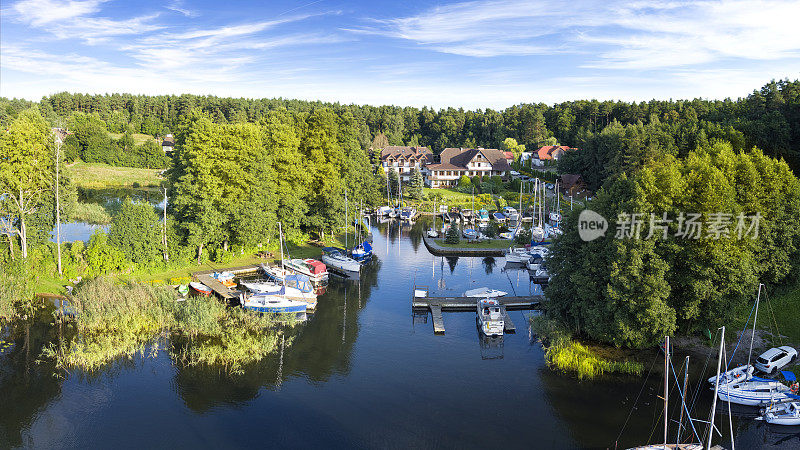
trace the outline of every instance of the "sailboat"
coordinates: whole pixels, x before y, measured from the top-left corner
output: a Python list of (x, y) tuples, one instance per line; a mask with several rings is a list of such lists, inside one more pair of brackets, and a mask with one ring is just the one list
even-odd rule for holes
[[(750, 363), (754, 340), (756, 323), (757, 321), (760, 302), (760, 295), (763, 284), (759, 284), (756, 302), (755, 301), (754, 309), (755, 315), (753, 325), (753, 331), (751, 337), (751, 343), (748, 355), (748, 363), (726, 371), (720, 375), (720, 384), (725, 385), (736, 382), (741, 382), (750, 380), (753, 376), (754, 368)], [(717, 377), (715, 376), (708, 379), (708, 382), (713, 385), (717, 382)], [(746, 323), (744, 327), (748, 327)]]
[[(293, 300), (286, 297), (286, 277), (284, 277), (283, 283), (278, 290), (268, 293), (260, 292), (240, 293), (240, 302), (243, 308), (260, 313), (289, 314), (295, 314), (300, 318), (305, 319), (305, 312), (309, 309), (313, 309), (316, 304), (316, 294), (313, 294), (313, 306), (309, 302), (303, 301)], [(282, 232), (281, 224), (279, 221), (279, 235), (281, 250), (281, 261), (283, 261), (283, 255)]]
[[(663, 397), (660, 396), (664, 401), (662, 416), (664, 420), (663, 443), (646, 445), (633, 448), (629, 450), (665, 450), (669, 449), (680, 450), (702, 450), (703, 446), (699, 443), (681, 443), (684, 412), (687, 416), (687, 421), (696, 439), (700, 442), (700, 438), (695, 428), (685, 401), (686, 382), (684, 382), (684, 390), (678, 389), (681, 399), (681, 418), (676, 439), (676, 443), (670, 443), (668, 434), (670, 421), (668, 417), (669, 405), (669, 386), (670, 382), (669, 378), (671, 363), (671, 354), (670, 349), (669, 336), (666, 335), (664, 345), (665, 360), (664, 363), (664, 386)], [(712, 410), (712, 423), (715, 412), (716, 405), (715, 400)], [(710, 448), (711, 438), (712, 434), (709, 434), (708, 448)], [(686, 370), (688, 371), (688, 356)]]
[[(542, 211), (542, 205), (544, 192), (540, 187), (540, 181), (537, 177), (534, 190), (534, 214), (536, 215), (534, 219), (534, 225), (531, 229), (532, 241), (540, 243), (544, 241), (545, 237), (545, 231), (543, 226)], [(537, 205), (539, 210), (537, 212)], [(538, 218), (538, 225), (536, 223)], [(538, 206), (537, 204), (538, 199)]]
[[(362, 263), (368, 263), (372, 256), (372, 247), (368, 239), (363, 239), (361, 243), (356, 245), (351, 251), (350, 254), (352, 258)], [(355, 241), (361, 240), (361, 231), (363, 228), (363, 224), (356, 219), (356, 234)], [(362, 211), (359, 207), (358, 217), (362, 217)], [(347, 205), (346, 210), (347, 212)]]
[(428, 237), (433, 238), (437, 238), (438, 234), (436, 226), (436, 204), (434, 200), (433, 211), (433, 226), (428, 229), (426, 233)]

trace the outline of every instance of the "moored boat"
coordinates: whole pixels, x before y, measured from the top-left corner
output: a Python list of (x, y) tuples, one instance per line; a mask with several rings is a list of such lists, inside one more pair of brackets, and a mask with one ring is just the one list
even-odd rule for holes
[(464, 238), (469, 239), (477, 239), (478, 237), (478, 233), (476, 230), (467, 228), (462, 231), (462, 234)]
[(521, 247), (513, 248), (515, 247), (509, 247), (509, 248), (505, 255), (505, 259), (507, 264), (524, 264), (530, 259), (532, 255), (529, 248)]
[[(753, 365), (743, 365), (729, 370), (720, 374), (719, 379), (720, 385), (726, 385), (730, 383), (746, 381), (752, 378), (754, 369)], [(713, 376), (708, 379), (708, 382), (712, 385), (716, 384), (717, 376)]]
[(312, 283), (318, 284), (326, 282), (328, 279), (328, 273), (326, 265), (322, 262), (318, 260), (310, 258), (305, 259), (293, 259), (285, 262), (284, 264), (285, 268), (308, 277)]
[(245, 309), (261, 313), (284, 314), (303, 314), (303, 319), (307, 309), (307, 304), (303, 302), (284, 298), (272, 295), (258, 294), (260, 295), (252, 295), (242, 300), (242, 305)]
[(487, 210), (485, 209), (480, 209), (477, 213), (477, 217), (479, 222), (482, 223), (487, 223), (489, 220), (489, 214)]
[(800, 403), (796, 400), (800, 400), (800, 396), (793, 395), (795, 401), (783, 402), (772, 405), (764, 409), (761, 416), (756, 418), (756, 420), (762, 420), (770, 424), (790, 426), (796, 426), (800, 425)]
[(779, 381), (752, 377), (749, 381), (734, 383), (730, 383), (724, 386), (719, 386), (718, 395), (721, 400), (727, 401), (738, 404), (752, 406), (760, 406), (789, 399), (786, 394), (791, 394), (790, 389)]
[(361, 264), (357, 261), (347, 256), (345, 252), (341, 249), (333, 247), (326, 247), (321, 250), (323, 250), (322, 261), (325, 263), (329, 270), (333, 270), (346, 273), (360, 273), (361, 268)]
[(204, 296), (211, 296), (212, 291), (209, 287), (204, 284), (199, 282), (194, 281), (189, 283), (190, 288), (197, 294)]
[(477, 320), (481, 331), (484, 335), (491, 336), (498, 336), (503, 334), (504, 330), (504, 316), (505, 318), (504, 308), (497, 300), (486, 298), (477, 301)]
[(501, 297), (507, 295), (507, 292), (502, 291), (488, 288), (489, 287), (481, 287), (465, 291), (462, 297), (485, 298), (492, 298)]
[(500, 223), (502, 223), (506, 221), (507, 219), (505, 215), (503, 213), (499, 212), (496, 212), (492, 214), (492, 218), (496, 221)]
[(215, 279), (225, 286), (230, 288), (235, 286), (236, 284), (234, 280), (235, 276), (232, 272), (215, 272), (210, 276)]
[(352, 249), (350, 255), (352, 258), (360, 262), (367, 262), (371, 258), (372, 254), (372, 246), (368, 241), (364, 241)]
[(400, 216), (401, 220), (411, 221), (412, 220), (416, 217), (417, 213), (416, 209), (412, 207), (403, 207), (400, 212)]

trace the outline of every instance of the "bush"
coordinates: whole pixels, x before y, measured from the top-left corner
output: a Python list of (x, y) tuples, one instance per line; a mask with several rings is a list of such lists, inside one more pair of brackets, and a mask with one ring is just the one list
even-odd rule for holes
[(532, 232), (528, 229), (523, 229), (518, 232), (515, 237), (514, 242), (518, 245), (527, 245), (531, 243), (532, 237)]
[(458, 185), (459, 188), (470, 188), (471, 190), (472, 184), (472, 183), (469, 177), (465, 175), (462, 175), (459, 180)]
[(487, 237), (491, 238), (495, 238), (499, 235), (500, 231), (500, 229), (498, 223), (493, 221), (490, 221), (484, 233)]
[(160, 260), (163, 248), (160, 237), (161, 225), (153, 207), (147, 203), (134, 203), (128, 197), (123, 203), (120, 212), (114, 216), (108, 236), (109, 243), (120, 250), (129, 257), (131, 261), (139, 265), (149, 265)]
[(457, 227), (455, 225), (451, 225), (448, 229), (446, 233), (445, 239), (445, 243), (450, 244), (458, 244), (460, 241), (460, 234)]
[(107, 235), (103, 230), (98, 230), (91, 236), (86, 253), (86, 260), (88, 264), (90, 274), (95, 276), (104, 274), (121, 272), (129, 265), (124, 253), (119, 249), (109, 244)]

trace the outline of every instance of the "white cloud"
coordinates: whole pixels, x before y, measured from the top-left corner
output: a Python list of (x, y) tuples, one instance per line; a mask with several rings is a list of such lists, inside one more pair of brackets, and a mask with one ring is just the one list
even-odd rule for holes
[(552, 0), (496, 0), (487, 2), (474, 1), (431, 8), (419, 14), (407, 17), (371, 20), (371, 25), (347, 29), (353, 32), (379, 35), (410, 41), (428, 50), (473, 57), (520, 56), (560, 53), (596, 54), (595, 58), (584, 61), (583, 66), (596, 68), (645, 69), (686, 66), (733, 58), (763, 60), (796, 57), (800, 54), (800, 28), (796, 25), (800, 14), (800, 2), (793, 0), (744, 1), (740, 0), (649, 2), (635, 0), (602, 2), (582, 0), (567, 2)]
[(184, 15), (184, 16), (192, 18), (199, 16), (199, 12), (189, 9), (183, 6), (183, 1), (179, 0), (176, 0), (164, 7), (166, 8)]
[(96, 44), (112, 37), (145, 33), (162, 28), (153, 22), (159, 15), (154, 14), (119, 20), (94, 16), (101, 10), (100, 6), (109, 0), (62, 1), (44, 0), (23, 0), (14, 4), (12, 8), (12, 17), (18, 21), (52, 34), (59, 39), (79, 39), (91, 44)]

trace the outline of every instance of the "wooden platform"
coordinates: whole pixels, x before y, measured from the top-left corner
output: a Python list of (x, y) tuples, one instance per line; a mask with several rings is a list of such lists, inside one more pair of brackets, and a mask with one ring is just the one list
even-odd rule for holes
[[(412, 312), (430, 311), (433, 322), (434, 334), (445, 334), (443, 312), (469, 312), (476, 313), (477, 298), (461, 297), (445, 297), (427, 296), (428, 291), (425, 286), (414, 286), (414, 294), (412, 298)], [(506, 308), (504, 319), (504, 333), (516, 333), (516, 327), (507, 311), (512, 310), (525, 310), (538, 309), (543, 299), (543, 295), (534, 295), (530, 296), (509, 296), (493, 298)]]

